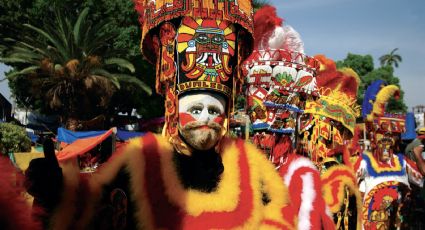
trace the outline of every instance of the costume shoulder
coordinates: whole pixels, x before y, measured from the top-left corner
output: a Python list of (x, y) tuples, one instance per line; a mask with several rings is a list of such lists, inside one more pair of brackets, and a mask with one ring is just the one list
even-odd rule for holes
[[(225, 147), (226, 151), (239, 151), (242, 157), (246, 156), (249, 167), (249, 171), (251, 186), (254, 191), (261, 191), (261, 193), (255, 192), (256, 196), (263, 196), (263, 198), (259, 197), (254, 199), (266, 199), (263, 211), (263, 220), (261, 224), (261, 228), (268, 229), (277, 227), (280, 229), (290, 229), (288, 222), (283, 218), (281, 212), (282, 208), (286, 206), (288, 202), (288, 191), (281, 178), (270, 161), (268, 161), (264, 153), (259, 150), (251, 143), (238, 139), (228, 139), (227, 146), (232, 148)], [(232, 147), (230, 146), (236, 147), (236, 149)]]

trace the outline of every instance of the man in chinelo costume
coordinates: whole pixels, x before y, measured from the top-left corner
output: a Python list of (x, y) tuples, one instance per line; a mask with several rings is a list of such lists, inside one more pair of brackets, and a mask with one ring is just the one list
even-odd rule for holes
[(346, 146), (349, 144), (354, 134), (356, 119), (360, 113), (360, 108), (357, 104), (357, 91), (360, 80), (357, 74), (351, 68), (345, 68), (337, 69), (335, 62), (327, 58), (323, 55), (316, 55), (315, 58), (320, 61), (320, 66), (317, 77), (317, 85), (320, 96), (319, 100), (308, 100), (305, 107), (304, 114), (301, 119), (300, 129), (301, 139), (300, 150), (312, 160), (321, 173), (321, 178), (326, 201), (329, 205), (329, 209), (333, 214), (337, 229), (356, 229), (361, 227), (361, 220), (360, 216), (361, 208), (361, 199), (357, 184), (356, 177), (350, 159), (352, 154)]
[(293, 229), (336, 229), (322, 193), (324, 188), (319, 172), (316, 167), (309, 159), (298, 154), (296, 146), (297, 141), (298, 123), (299, 118), (303, 113), (307, 100), (316, 100), (319, 96), (316, 85), (316, 74), (320, 66), (317, 60), (304, 54), (303, 44), (298, 33), (291, 27), (283, 24), (283, 20), (276, 15), (276, 9), (271, 6), (265, 6), (257, 11), (254, 16), (254, 51), (244, 64), (244, 73), (246, 77), (246, 90), (248, 111), (254, 132), (253, 142), (269, 156), (281, 176), (283, 181), (288, 188), (290, 203), (282, 209), (282, 213)]
[(124, 148), (116, 153), (94, 173), (81, 175), (73, 158), (60, 163), (63, 173), (63, 193), (50, 218), (50, 227), (57, 229), (221, 229), (286, 229), (287, 225), (281, 211), (287, 201), (287, 191), (273, 165), (254, 147), (242, 141), (227, 138), (228, 121), (232, 106), (232, 100), (242, 80), (238, 66), (250, 53), (253, 26), (251, 1), (222, 1), (206, 0), (154, 1), (136, 0), (135, 5), (140, 17), (142, 28), (142, 48), (144, 56), (156, 66), (157, 92), (165, 96), (166, 121), (162, 136), (148, 134), (141, 138), (134, 139)]
[(371, 145), (360, 157), (354, 166), (361, 184), (360, 189), (364, 192), (362, 216), (364, 229), (407, 229), (411, 227), (415, 228), (420, 226), (408, 226), (413, 223), (410, 212), (414, 210), (415, 204), (411, 202), (410, 187), (413, 184), (420, 187), (423, 187), (423, 178), (416, 166), (415, 162), (410, 160), (400, 153), (399, 144), (401, 140), (401, 134), (405, 132), (405, 119), (404, 115), (398, 114), (391, 114), (386, 112), (386, 105), (391, 97), (397, 98), (399, 94), (399, 88), (395, 85), (387, 85), (383, 80), (378, 80), (370, 84), (366, 91), (363, 104), (362, 113), (364, 119), (367, 132), (367, 136), (370, 141)]

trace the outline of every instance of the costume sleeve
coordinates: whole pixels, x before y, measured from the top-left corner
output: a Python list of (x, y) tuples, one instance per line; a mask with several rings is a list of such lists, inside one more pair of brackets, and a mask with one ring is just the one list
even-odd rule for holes
[(263, 194), (264, 206), (263, 220), (261, 224), (261, 229), (292, 229), (287, 221), (284, 220), (281, 213), (282, 208), (287, 205), (288, 201), (288, 194), (287, 189), (282, 180), (275, 169), (273, 164), (266, 159), (265, 155), (251, 144), (246, 144), (247, 151), (251, 159), (252, 157), (252, 162), (255, 162), (255, 166), (260, 174), (261, 184), (262, 188), (260, 188)]
[(290, 202), (289, 206), (284, 208), (283, 213), (291, 219), (296, 229), (335, 229), (334, 224), (322, 195), (322, 184), (320, 174), (310, 160), (302, 157), (299, 157), (290, 162), (288, 166), (288, 169), (283, 177), (288, 187), (290, 198)]

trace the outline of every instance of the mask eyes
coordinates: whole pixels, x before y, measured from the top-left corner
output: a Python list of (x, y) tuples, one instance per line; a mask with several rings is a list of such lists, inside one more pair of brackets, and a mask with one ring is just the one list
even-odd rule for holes
[(188, 109), (189, 113), (191, 113), (193, 115), (198, 115), (202, 113), (203, 107), (201, 106), (194, 106), (190, 108), (189, 107), (189, 111)]
[(201, 33), (202, 34), (198, 34), (195, 39), (196, 41), (197, 42), (201, 44), (205, 44), (209, 42), (210, 39), (208, 38), (207, 34)]
[(221, 35), (214, 35), (212, 38), (212, 43), (220, 45), (224, 40), (224, 37)]
[(220, 114), (219, 111), (215, 110), (217, 109), (210, 109), (212, 108), (208, 109), (208, 113), (211, 115), (219, 115)]

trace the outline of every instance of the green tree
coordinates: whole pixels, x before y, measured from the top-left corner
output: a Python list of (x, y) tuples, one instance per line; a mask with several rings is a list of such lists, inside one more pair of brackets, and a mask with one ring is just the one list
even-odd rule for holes
[[(394, 71), (393, 67), (388, 65), (380, 67), (376, 69), (374, 68), (373, 59), (371, 55), (361, 55), (353, 54), (349, 53), (345, 59), (337, 62), (337, 68), (348, 67), (353, 69), (359, 76), (361, 81), (358, 90), (357, 99), (357, 103), (362, 106), (365, 91), (370, 84), (374, 81), (379, 79), (383, 80), (388, 84), (392, 84), (396, 85), (401, 88), (400, 86), (398, 77), (394, 76)], [(404, 97), (404, 93), (400, 88), (400, 96), (399, 100), (390, 99), (390, 100), (387, 106), (387, 112), (407, 112), (407, 107), (404, 102), (403, 95)]]
[[(109, 45), (112, 39), (116, 36), (116, 32), (107, 30), (108, 21), (94, 25), (87, 17), (89, 9), (85, 8), (74, 21), (71, 16), (64, 16), (56, 12), (52, 21), (43, 25), (43, 27), (38, 27), (28, 24), (23, 25), (29, 32), (39, 36), (39, 39), (35, 40), (30, 36), (24, 37), (19, 40), (9, 39), (16, 44), (0, 60), (6, 63), (17, 64), (12, 72), (7, 75), (8, 79), (12, 80), (17, 77), (23, 77), (30, 82), (30, 98), (17, 98), (19, 102), (23, 101), (48, 114), (53, 113), (60, 115), (67, 128), (73, 130), (86, 128), (83, 121), (92, 119), (102, 115), (107, 115), (110, 100), (116, 90), (120, 88), (120, 82), (130, 83), (138, 86), (142, 90), (150, 94), (152, 89), (130, 74), (135, 73), (135, 67), (127, 60), (115, 56), (120, 53), (120, 49), (115, 49)], [(102, 126), (98, 128), (106, 128)]]
[(352, 68), (359, 76), (363, 76), (370, 72), (374, 69), (374, 66), (373, 59), (371, 55), (360, 55), (356, 54), (348, 53), (346, 58), (344, 60), (335, 62), (337, 63), (337, 68), (345, 67)]
[(21, 127), (13, 124), (7, 123), (0, 123), (0, 152), (4, 154), (7, 154), (11, 152), (27, 152), (31, 150), (31, 141), (27, 135), (24, 128)]
[(252, 1), (252, 5), (255, 13), (255, 11), (256, 11), (262, 7), (266, 5), (270, 4), (268, 0), (254, 0)]
[(400, 55), (396, 54), (396, 52), (398, 49), (399, 48), (395, 48), (388, 54), (386, 54), (382, 56), (379, 58), (381, 66), (393, 66), (393, 65), (397, 68), (399, 64), (399, 62), (402, 62), (402, 58)]
[(352, 68), (359, 76), (361, 81), (358, 89), (357, 96), (357, 102), (360, 106), (361, 105), (363, 100), (364, 94), (366, 87), (366, 85), (363, 79), (363, 76), (367, 75), (369, 73), (374, 70), (374, 66), (373, 59), (371, 55), (360, 55), (348, 53), (347, 57), (344, 60), (336, 62), (337, 68), (341, 68), (345, 67)]
[(392, 66), (387, 65), (374, 70), (369, 73), (363, 77), (363, 83), (366, 87), (372, 83), (373, 81), (378, 80), (378, 79), (383, 80), (388, 84), (397, 85), (400, 89), (400, 96), (398, 100), (396, 100), (393, 98), (390, 99), (387, 105), (387, 110), (388, 112), (399, 113), (404, 113), (407, 111), (407, 107), (405, 103), (404, 102), (404, 92), (401, 88), (398, 78), (394, 76), (394, 70)]
[[(25, 36), (21, 24), (28, 23), (36, 27), (40, 27), (49, 22), (54, 15), (56, 10), (76, 15), (86, 7), (90, 7), (90, 14), (87, 15), (87, 20), (93, 21), (93, 25), (101, 24), (105, 20), (109, 22), (104, 26), (106, 32), (113, 32), (117, 35), (112, 38), (109, 44), (111, 49), (120, 50), (124, 51), (115, 56), (131, 61), (135, 66), (135, 71), (134, 75), (144, 82), (148, 84), (150, 88), (154, 88), (155, 82), (155, 76), (154, 67), (143, 60), (140, 50), (140, 42), (141, 32), (137, 14), (134, 9), (133, 0), (127, 0), (118, 1), (114, 0), (55, 0), (3, 0), (4, 4), (0, 4), (0, 25), (2, 29), (0, 32), (0, 44), (3, 44), (3, 53), (10, 47), (14, 45), (8, 38), (12, 38), (18, 40)], [(108, 110), (115, 113), (129, 111), (129, 107), (134, 108), (145, 118), (160, 116), (164, 115), (163, 99), (156, 94), (149, 95), (138, 89), (131, 83), (120, 82), (120, 88), (114, 94), (110, 104)], [(20, 98), (27, 98), (17, 103), (22, 107), (28, 107), (31, 101), (31, 106), (40, 107), (41, 102), (33, 100), (31, 90), (27, 87), (28, 83), (25, 78), (17, 77), (8, 82), (14, 96)], [(15, 67), (20, 65), (15, 63), (10, 65)], [(39, 36), (33, 35), (34, 39)]]

